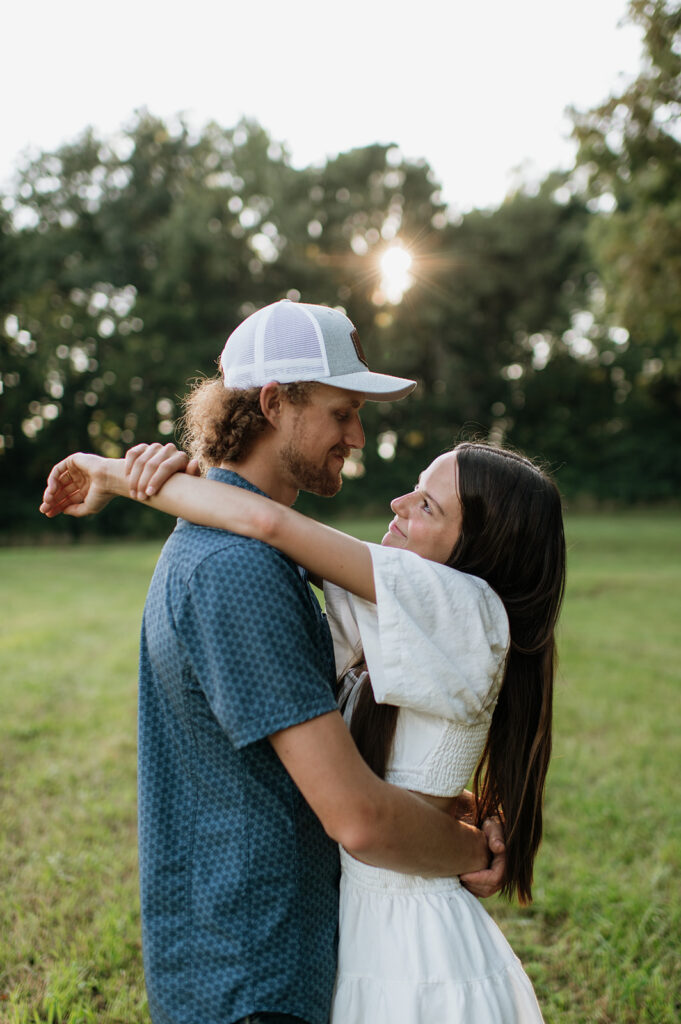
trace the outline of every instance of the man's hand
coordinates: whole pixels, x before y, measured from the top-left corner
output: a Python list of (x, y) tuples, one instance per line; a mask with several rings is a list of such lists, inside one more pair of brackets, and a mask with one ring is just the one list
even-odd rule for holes
[(128, 450), (125, 456), (125, 470), (131, 498), (143, 501), (159, 491), (168, 478), (178, 472), (185, 472), (191, 475), (199, 475), (198, 460), (190, 460), (188, 456), (171, 443), (164, 445), (157, 443), (148, 445), (141, 443)]
[[(486, 869), (466, 874), (460, 876), (463, 885), (474, 895), (479, 898), (487, 898), (500, 890), (505, 880), (506, 858), (503, 827), (498, 817), (486, 819), (481, 827), (486, 838), (491, 860)], [(472, 792), (465, 790), (458, 796), (450, 809), (450, 813), (460, 820), (473, 824), (476, 820), (476, 799)]]
[(503, 827), (498, 818), (488, 818), (483, 823), (482, 830), (485, 835), (492, 858), (488, 868), (460, 876), (462, 884), (474, 895), (479, 898), (486, 898), (493, 895), (501, 889), (505, 878), (506, 858)]
[(51, 518), (61, 513), (76, 517), (82, 517), (97, 513), (107, 505), (116, 492), (107, 488), (106, 459), (93, 454), (75, 453), (55, 465), (49, 474), (40, 509), (42, 513)]

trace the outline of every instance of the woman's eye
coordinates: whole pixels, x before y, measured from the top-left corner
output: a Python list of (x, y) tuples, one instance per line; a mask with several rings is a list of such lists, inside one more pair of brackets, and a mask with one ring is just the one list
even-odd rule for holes
[[(424, 497), (421, 498), (423, 503), (421, 507), (422, 507), (425, 512), (431, 513), (431, 509), (427, 499)], [(413, 489), (417, 494), (420, 490), (418, 482)]]

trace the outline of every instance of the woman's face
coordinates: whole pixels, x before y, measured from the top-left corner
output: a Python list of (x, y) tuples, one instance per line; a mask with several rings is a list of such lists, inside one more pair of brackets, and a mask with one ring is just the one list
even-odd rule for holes
[(391, 503), (391, 508), (395, 516), (382, 540), (383, 545), (401, 548), (412, 551), (423, 557), (443, 564), (447, 562), (460, 535), (462, 523), (462, 510), (458, 492), (458, 469), (455, 452), (450, 452), (439, 457), (422, 473), (414, 490), (410, 493), (394, 499)]

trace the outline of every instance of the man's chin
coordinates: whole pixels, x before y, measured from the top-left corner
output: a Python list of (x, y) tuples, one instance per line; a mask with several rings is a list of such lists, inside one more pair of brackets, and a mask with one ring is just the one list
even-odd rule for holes
[(319, 465), (307, 460), (293, 445), (289, 445), (282, 453), (282, 466), (298, 490), (324, 497), (331, 497), (338, 493), (342, 486), (341, 465), (331, 470), (327, 464)]
[(339, 473), (337, 478), (330, 476), (323, 480), (318, 481), (315, 487), (308, 488), (313, 493), (322, 497), (333, 497), (341, 490), (343, 482), (342, 477)]

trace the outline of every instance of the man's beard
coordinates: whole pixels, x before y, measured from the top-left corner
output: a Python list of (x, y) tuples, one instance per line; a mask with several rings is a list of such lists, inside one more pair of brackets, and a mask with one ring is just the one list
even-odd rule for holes
[[(328, 468), (328, 465), (320, 466), (307, 459), (291, 441), (281, 452), (281, 459), (282, 467), (289, 473), (298, 489), (321, 496), (330, 497), (338, 493), (342, 486), (342, 479), (340, 471), (334, 472)], [(347, 453), (339, 450), (337, 454), (345, 459)]]

